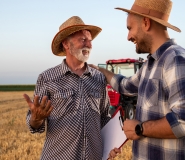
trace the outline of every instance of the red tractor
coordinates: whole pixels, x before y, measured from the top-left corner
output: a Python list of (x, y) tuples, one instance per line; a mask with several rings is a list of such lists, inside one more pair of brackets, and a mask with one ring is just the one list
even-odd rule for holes
[[(133, 119), (135, 115), (135, 111), (137, 100), (137, 96), (128, 96), (121, 94), (117, 92), (108, 84), (107, 87), (111, 105), (110, 108), (110, 114), (113, 115), (113, 114), (118, 107), (122, 107), (121, 114), (124, 121), (126, 118), (131, 119)], [(103, 67), (116, 74), (121, 74), (127, 77), (129, 77), (131, 76), (139, 70), (143, 63), (143, 58), (136, 59), (132, 59), (128, 58), (127, 59), (123, 59), (111, 60), (106, 61), (106, 64), (98, 64), (99, 67)]]

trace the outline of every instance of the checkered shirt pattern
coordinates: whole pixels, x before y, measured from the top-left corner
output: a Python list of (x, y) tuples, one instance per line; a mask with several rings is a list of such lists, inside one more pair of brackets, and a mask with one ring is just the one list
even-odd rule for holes
[[(32, 134), (33, 133), (42, 133), (47, 129), (46, 133), (46, 137), (41, 157), (41, 160), (102, 160), (102, 153), (103, 149), (101, 135), (100, 131), (102, 128), (110, 119), (109, 113), (108, 113), (110, 104), (108, 96), (106, 89), (106, 79), (102, 73), (90, 67), (86, 63), (87, 69), (84, 74), (80, 77), (72, 72), (65, 63), (65, 59), (61, 64), (55, 67), (47, 70), (40, 74), (38, 78), (35, 90), (34, 95), (39, 95), (41, 99), (46, 94), (49, 98), (54, 108), (49, 117), (45, 121), (39, 129), (34, 129), (30, 126), (29, 122), (30, 118), (30, 111), (28, 111), (27, 118), (27, 124)], [(47, 127), (45, 126), (47, 123)]]
[(132, 151), (134, 160), (185, 160), (185, 49), (181, 47), (175, 43), (174, 39), (171, 39), (165, 43), (154, 53), (150, 56), (148, 60), (144, 63), (142, 67), (136, 74), (131, 77), (127, 78), (121, 75), (117, 75), (112, 78), (111, 82), (111, 86), (120, 93), (134, 95), (138, 95), (138, 99), (136, 109), (136, 119), (142, 122), (150, 120), (157, 120), (162, 118), (166, 116), (171, 128), (177, 139), (157, 139), (146, 137), (134, 141)]

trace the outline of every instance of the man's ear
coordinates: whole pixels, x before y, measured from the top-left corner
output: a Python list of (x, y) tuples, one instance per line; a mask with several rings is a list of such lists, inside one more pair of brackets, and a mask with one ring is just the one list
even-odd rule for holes
[(63, 48), (65, 49), (65, 50), (69, 48), (68, 45), (68, 43), (66, 39), (62, 41)]
[(142, 24), (143, 30), (148, 31), (150, 30), (151, 26), (151, 20), (149, 18), (145, 17), (143, 17), (143, 21)]

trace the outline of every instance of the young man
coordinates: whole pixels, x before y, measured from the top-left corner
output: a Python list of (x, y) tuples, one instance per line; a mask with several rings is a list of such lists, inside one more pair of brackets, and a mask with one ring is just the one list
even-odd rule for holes
[(109, 105), (110, 107), (108, 95), (106, 91), (106, 79), (102, 73), (88, 66), (86, 62), (88, 60), (92, 46), (92, 41), (98, 34), (102, 30), (98, 27), (90, 25), (85, 25), (81, 18), (74, 16), (65, 21), (60, 27), (59, 31), (54, 38), (52, 44), (52, 50), (55, 55), (60, 56), (67, 56), (60, 65), (49, 69), (40, 74), (38, 78), (34, 94), (34, 99), (33, 103), (26, 94), (24, 96), (30, 108), (27, 117), (27, 124), (32, 134), (37, 132), (42, 133), (45, 129), (45, 122), (47, 122), (46, 138), (41, 157), (42, 160), (59, 159), (64, 160), (73, 160), (102, 159), (102, 149), (103, 151), (102, 141), (100, 133), (101, 128), (107, 123), (110, 118), (108, 115)]
[[(127, 22), (128, 36), (128, 40), (132, 42), (136, 45), (136, 51), (138, 54), (143, 53), (150, 53), (148, 57), (148, 61), (145, 62), (139, 72), (129, 78), (111, 73), (104, 69), (98, 68), (106, 77), (109, 84), (116, 90), (122, 93), (138, 94), (138, 99), (136, 109), (136, 119), (132, 120), (126, 120), (124, 123), (123, 129), (128, 139), (134, 140), (133, 141), (132, 153), (133, 151), (132, 159), (137, 160), (181, 160), (185, 159), (185, 49), (177, 45), (174, 40), (170, 38), (167, 31), (167, 27), (179, 32), (181, 30), (167, 22), (171, 11), (172, 3), (170, 0), (135, 0), (131, 10), (129, 10), (122, 8), (115, 8), (123, 11), (128, 12)], [(116, 156), (120, 151), (119, 149), (115, 148), (110, 152), (109, 157), (110, 159)]]

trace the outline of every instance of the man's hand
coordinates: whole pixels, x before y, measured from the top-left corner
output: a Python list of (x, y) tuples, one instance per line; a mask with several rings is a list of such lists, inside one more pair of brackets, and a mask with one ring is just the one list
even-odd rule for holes
[(140, 138), (140, 136), (139, 136), (135, 133), (135, 129), (136, 125), (140, 123), (139, 121), (135, 120), (126, 119), (124, 122), (123, 129), (125, 134), (127, 138), (132, 140), (136, 140)]
[(112, 72), (104, 68), (99, 67), (92, 64), (88, 64), (89, 66), (98, 70), (104, 74), (106, 78), (108, 84), (110, 84), (110, 82), (112, 78), (115, 74)]
[(27, 102), (28, 105), (30, 109), (31, 113), (30, 125), (34, 128), (36, 128), (40, 127), (40, 126), (43, 122), (45, 118), (47, 118), (50, 114), (53, 108), (51, 105), (51, 101), (49, 100), (48, 100), (47, 96), (44, 96), (42, 99), (41, 103), (39, 103), (39, 96), (36, 95), (34, 98), (34, 102), (31, 101), (30, 97), (26, 94), (23, 95), (23, 96)]
[(88, 64), (89, 66), (95, 69), (99, 70), (99, 67), (92, 64)]
[(109, 154), (108, 160), (111, 160), (117, 156), (117, 154), (121, 153), (121, 149), (115, 148), (111, 150)]

